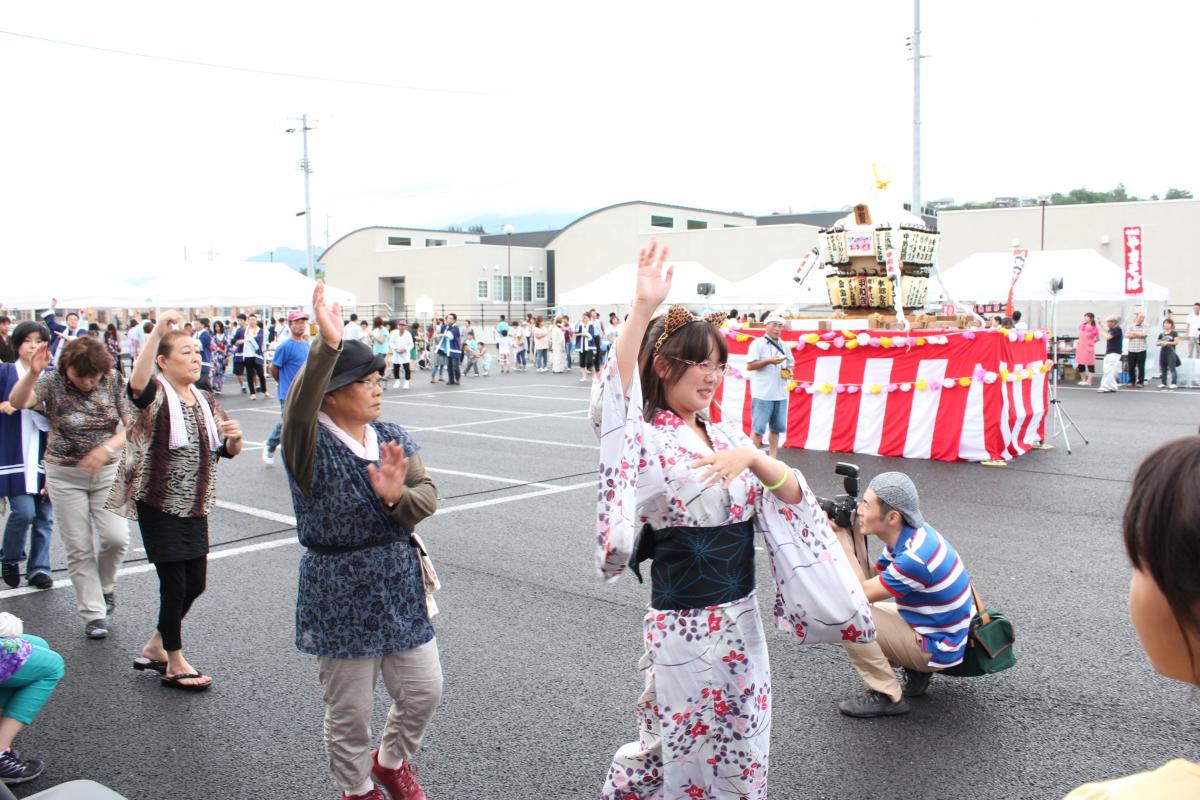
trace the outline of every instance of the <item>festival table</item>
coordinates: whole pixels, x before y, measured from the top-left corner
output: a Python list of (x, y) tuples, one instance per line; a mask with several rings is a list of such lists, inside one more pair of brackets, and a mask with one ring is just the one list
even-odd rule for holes
[[(791, 348), (797, 365), (789, 387), (787, 431), (781, 442), (784, 447), (954, 461), (1006, 460), (1023, 454), (1044, 438), (1049, 386), (1046, 333), (999, 330), (978, 331), (953, 330), (785, 331), (782, 338)], [(763, 330), (728, 330), (730, 372), (717, 393), (714, 419), (740, 411), (744, 430), (751, 431), (751, 399), (746, 366), (749, 345)]]

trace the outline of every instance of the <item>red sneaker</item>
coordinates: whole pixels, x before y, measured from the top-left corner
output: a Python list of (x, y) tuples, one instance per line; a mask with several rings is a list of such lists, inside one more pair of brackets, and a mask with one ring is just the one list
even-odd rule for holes
[(378, 787), (374, 787), (366, 793), (352, 795), (348, 795), (344, 793), (341, 796), (342, 800), (387, 800)]
[(398, 768), (392, 769), (384, 768), (378, 761), (378, 748), (372, 754), (372, 777), (387, 790), (393, 800), (427, 800), (426, 794), (416, 779), (416, 770), (406, 761)]

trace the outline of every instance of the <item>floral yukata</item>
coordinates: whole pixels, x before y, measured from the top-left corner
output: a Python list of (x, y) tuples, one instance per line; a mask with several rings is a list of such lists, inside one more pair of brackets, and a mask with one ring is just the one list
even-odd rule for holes
[[(796, 505), (782, 503), (747, 469), (725, 490), (720, 484), (705, 486), (689, 463), (712, 452), (751, 445), (742, 430), (728, 423), (706, 423), (712, 448), (675, 413), (659, 410), (648, 424), (643, 418), (640, 377), (633, 374), (628, 399), (622, 396), (616, 358), (610, 358), (593, 390), (590, 418), (600, 441), (600, 479), (597, 518), (596, 564), (602, 578), (611, 582), (629, 565), (639, 530), (647, 523), (655, 529), (678, 527), (712, 527), (751, 520), (764, 541), (777, 589), (774, 607), (775, 624), (806, 642), (870, 642), (875, 634), (868, 602), (826, 518), (798, 471), (804, 499)], [(639, 738), (616, 751), (601, 796), (604, 800), (701, 800), (766, 797), (771, 716), (771, 690), (767, 647), (753, 590), (734, 602), (688, 610), (660, 610), (650, 606), (643, 622), (645, 653), (638, 664), (645, 677), (645, 690), (637, 703)]]

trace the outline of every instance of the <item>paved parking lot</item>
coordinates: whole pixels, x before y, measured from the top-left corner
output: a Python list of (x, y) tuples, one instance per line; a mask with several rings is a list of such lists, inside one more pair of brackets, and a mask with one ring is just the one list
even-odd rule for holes
[[(1153, 767), (1173, 757), (1200, 757), (1200, 737), (1191, 690), (1155, 676), (1138, 647), (1124, 607), (1128, 573), (1119, 539), (1119, 520), (1131, 472), (1141, 456), (1162, 441), (1198, 431), (1200, 398), (1190, 392), (1099, 395), (1065, 387), (1061, 396), (1092, 444), (1027, 455), (1006, 469), (787, 450), (784, 458), (803, 469), (818, 493), (841, 491), (831, 469), (839, 459), (858, 462), (867, 478), (888, 468), (908, 471), (921, 491), (925, 516), (956, 544), (987, 603), (1007, 610), (1017, 623), (1019, 665), (1009, 673), (982, 679), (937, 679), (909, 716), (876, 721), (851, 720), (836, 713), (836, 700), (861, 688), (839, 649), (805, 645), (769, 632), (775, 695), (770, 791), (774, 797), (852, 798), (875, 792), (901, 797), (1047, 798), (1086, 780)], [(420, 526), (443, 581), (436, 624), (446, 679), (445, 696), (417, 763), (431, 799), (594, 797), (615, 748), (633, 737), (641, 615), (649, 590), (630, 579), (603, 586), (591, 570), (596, 445), (585, 420), (588, 389), (573, 376), (528, 373), (466, 380), (463, 387), (430, 386), (420, 375), (409, 392), (387, 391), (384, 416), (411, 429), (442, 494), (440, 513)], [(266, 467), (252, 444), (242, 457), (221, 466), (208, 589), (184, 623), (188, 660), (215, 678), (214, 690), (198, 695), (167, 691), (129, 664), (152, 628), (157, 611), (157, 580), (135, 550), (120, 581), (112, 635), (105, 641), (85, 641), (69, 589), (0, 591), (0, 606), (24, 618), (27, 630), (45, 637), (66, 657), (68, 674), (34, 726), (17, 741), (21, 752), (47, 760), (46, 776), (23, 788), (24, 795), (72, 777), (94, 777), (136, 800), (337, 796), (322, 756), (320, 691), (313, 658), (296, 653), (292, 640), (297, 559), (291, 503), (281, 465)], [(278, 403), (245, 400), (229, 382), (224, 401), (252, 442), (262, 442), (278, 418)], [(759, 563), (760, 588), (771, 591), (765, 560)], [(387, 706), (380, 690), (376, 729)], [(56, 543), (54, 565), (65, 562)]]

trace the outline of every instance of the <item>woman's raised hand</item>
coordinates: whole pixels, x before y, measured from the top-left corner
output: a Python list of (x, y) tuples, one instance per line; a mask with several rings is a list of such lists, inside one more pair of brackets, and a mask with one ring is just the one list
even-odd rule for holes
[(313, 312), (323, 341), (329, 346), (335, 349), (339, 347), (343, 333), (343, 326), (340, 305), (336, 303), (331, 307), (326, 304), (324, 294), (325, 290), (323, 281), (317, 281), (313, 295)]
[(30, 371), (35, 374), (39, 374), (48, 367), (51, 361), (51, 355), (48, 342), (41, 342), (37, 346), (30, 360)]
[(635, 303), (643, 305), (652, 310), (661, 305), (665, 300), (669, 292), (673, 275), (673, 266), (668, 266), (664, 277), (663, 266), (669, 250), (666, 246), (659, 247), (656, 240), (652, 238), (648, 246), (640, 251), (637, 272), (635, 296)]

